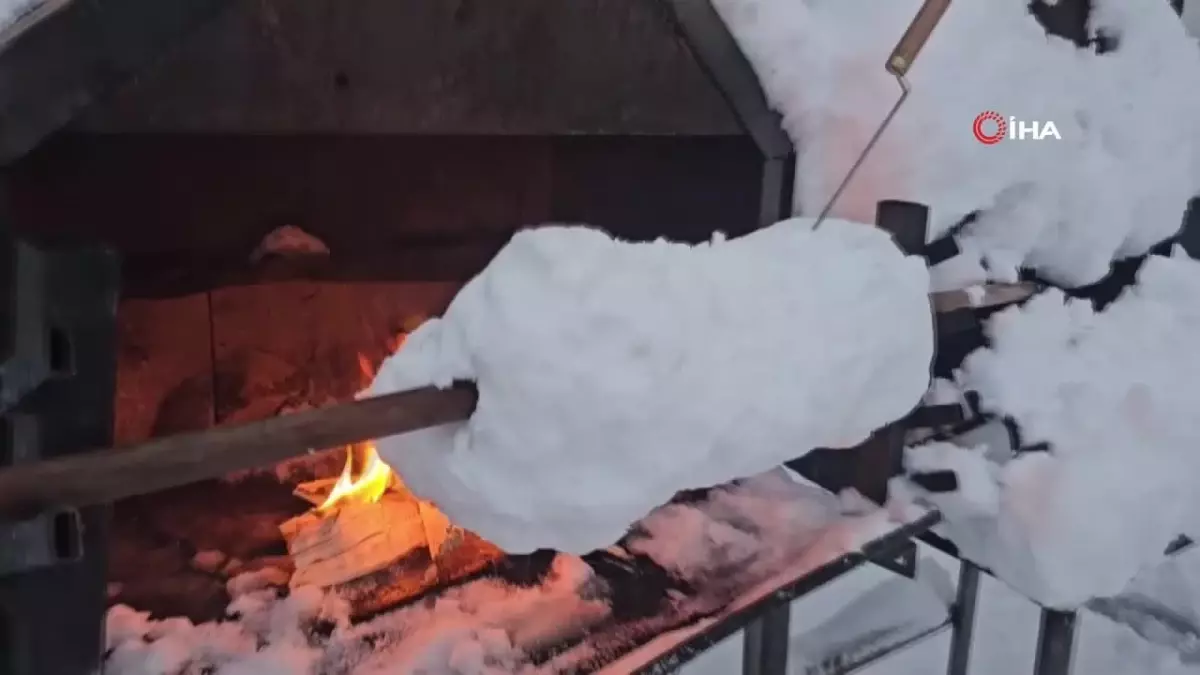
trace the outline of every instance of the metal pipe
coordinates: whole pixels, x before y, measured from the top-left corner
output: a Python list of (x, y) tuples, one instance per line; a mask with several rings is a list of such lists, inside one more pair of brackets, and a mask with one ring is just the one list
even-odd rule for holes
[(1034, 671), (1034, 675), (1070, 675), (1074, 653), (1078, 616), (1076, 612), (1042, 609)]
[(786, 675), (787, 671), (790, 634), (790, 604), (785, 604), (771, 609), (745, 628), (743, 635), (743, 656), (742, 675)]
[(947, 675), (968, 675), (981, 572), (980, 568), (965, 560), (961, 560), (958, 584), (955, 603), (951, 610), (953, 629), (947, 671)]

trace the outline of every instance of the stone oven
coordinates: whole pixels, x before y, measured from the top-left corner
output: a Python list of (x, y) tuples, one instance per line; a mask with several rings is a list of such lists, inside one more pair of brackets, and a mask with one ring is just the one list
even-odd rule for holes
[[(735, 236), (777, 219), (790, 208), (790, 147), (729, 36), (704, 23), (701, 3), (630, 0), (383, 1), (279, 0), (42, 0), (0, 33), (0, 224), (8, 229), (6, 330), (4, 465), (220, 425), (254, 420), (350, 399), (408, 330), (440, 310), (518, 227), (547, 222), (587, 222), (629, 239), (706, 240), (718, 231)], [(389, 544), (409, 551), (403, 565), (379, 565), (369, 554), (345, 553), (358, 542), (332, 543), (346, 565), (305, 565), (285, 532), (326, 500), (340, 474), (370, 491), (371, 449), (334, 448), (274, 467), (55, 516), (0, 543), (0, 674), (85, 675), (98, 664), (103, 609), (113, 602), (203, 622), (223, 615), (238, 574), (259, 571), (258, 583), (285, 586), (293, 574), (306, 573), (359, 593), (356, 616), (370, 617), (440, 586), (503, 567), (508, 575), (535, 574), (547, 559), (509, 559), (401, 489), (366, 497), (408, 541)], [(875, 497), (894, 466), (896, 440), (884, 438), (866, 465), (809, 464), (801, 468), (835, 486), (856, 484)], [(1061, 1), (1044, 19), (1050, 30), (1075, 36), (1087, 3)], [(771, 672), (777, 657), (748, 642), (748, 672)], [(22, 344), (36, 342), (37, 367), (13, 367)], [(34, 338), (14, 327), (25, 319), (46, 328)], [(12, 406), (43, 380), (32, 403)]]

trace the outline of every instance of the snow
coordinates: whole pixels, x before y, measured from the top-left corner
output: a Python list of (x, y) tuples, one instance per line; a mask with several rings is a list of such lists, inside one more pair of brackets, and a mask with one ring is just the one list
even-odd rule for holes
[[(877, 626), (928, 626), (937, 617), (932, 602), (915, 589), (902, 589), (909, 583), (888, 572), (869, 566), (841, 578), (792, 605), (790, 675), (811, 675), (806, 649), (833, 648), (837, 634), (852, 633), (867, 635)], [(1032, 675), (1039, 620), (1038, 607), (1000, 582), (985, 575), (981, 582), (969, 673), (973, 675)], [(1084, 675), (1195, 675), (1200, 666), (1193, 656), (1181, 654), (1169, 646), (1145, 640), (1129, 627), (1088, 611), (1081, 613), (1073, 673)], [(1193, 618), (1200, 603), (1200, 551), (1193, 551), (1144, 574), (1135, 585), (1157, 604)], [(861, 675), (938, 675), (946, 672), (950, 638), (948, 631), (855, 672)], [(735, 636), (684, 667), (682, 675), (726, 675), (741, 671), (741, 639)], [(936, 566), (938, 575), (957, 574), (958, 562), (926, 548), (921, 563)], [(870, 594), (888, 604), (859, 602)], [(831, 630), (833, 623), (845, 627), (844, 631)], [(917, 606), (906, 612), (905, 601)], [(891, 617), (879, 618), (880, 611)]]
[[(837, 206), (833, 214), (867, 223), (880, 199), (907, 199), (932, 206), (931, 236), (938, 236), (972, 210), (984, 212), (961, 236), (965, 254), (934, 268), (935, 290), (964, 287), (987, 278), (1010, 281), (1019, 267), (1034, 267), (1044, 279), (1069, 286), (1084, 285), (1102, 278), (1114, 258), (1140, 254), (1177, 231), (1188, 199), (1200, 191), (1200, 137), (1193, 128), (1200, 111), (1200, 51), (1166, 2), (1096, 1), (1091, 28), (1119, 38), (1118, 50), (1099, 56), (1047, 35), (1027, 10), (1027, 0), (958, 0), (951, 5), (909, 75), (913, 92)], [(752, 64), (798, 149), (797, 213), (811, 214), (820, 210), (900, 93), (898, 85), (882, 68), (887, 55), (915, 14), (921, 0), (713, 0)], [(992, 109), (1023, 122), (1054, 122), (1063, 140), (1005, 140), (991, 147), (977, 142), (970, 130), (976, 115)]]
[(1012, 456), (966, 440), (910, 448), (907, 459), (909, 471), (954, 470), (960, 481), (959, 492), (920, 496), (942, 509), (947, 518), (946, 532), (966, 556), (985, 565), (1021, 592), (1049, 607), (1077, 607), (1093, 597), (1118, 594), (1139, 571), (1160, 561), (1164, 550), (1179, 533), (1194, 533), (1200, 520), (1200, 489), (1193, 478), (1200, 473), (1200, 424), (1195, 415), (1195, 389), (1200, 377), (1200, 356), (1193, 347), (1200, 330), (1200, 264), (1178, 251), (1174, 257), (1150, 257), (1141, 269), (1137, 283), (1101, 313), (1085, 301), (1069, 301), (1056, 289), (995, 315), (988, 325), (991, 346), (969, 355), (958, 376), (958, 387), (978, 392), (984, 410), (1015, 419), (1024, 444), (1049, 443), (1050, 450)]
[[(405, 673), (436, 675), (546, 675), (590, 670), (587, 659), (605, 654), (604, 644), (585, 641), (537, 666), (529, 657), (566, 636), (602, 624), (614, 611), (605, 598), (606, 582), (578, 557), (559, 555), (543, 584), (517, 587), (492, 577), (473, 581), (353, 627), (348, 623), (348, 606), (335, 595), (310, 587), (295, 588), (284, 598), (274, 590), (248, 591), (229, 607), (230, 622), (195, 625), (179, 618), (156, 621), (123, 605), (111, 608), (108, 618), (106, 675), (374, 675)], [(781, 575), (780, 565), (804, 568), (805, 556), (825, 560), (863, 544), (880, 509), (847, 518), (844, 509), (862, 503), (851, 497), (839, 499), (775, 471), (720, 490), (703, 503), (659, 509), (639, 530), (644, 538), (664, 538), (660, 545), (630, 544), (699, 585), (752, 570), (743, 580)], [(872, 655), (887, 645), (922, 636), (945, 622), (953, 593), (949, 577), (957, 563), (929, 550), (920, 558), (916, 585), (870, 565), (820, 588), (792, 605), (791, 674), (810, 675), (829, 672), (827, 666)], [(1083, 612), (1075, 672), (1093, 675), (1183, 675), (1196, 670), (1195, 636), (1200, 594), (1200, 550), (1193, 550), (1142, 574), (1123, 595), (1108, 604), (1129, 615), (1118, 623), (1088, 611)], [(993, 579), (983, 578), (973, 649), (971, 675), (1010, 675), (1031, 672), (1038, 608)], [(943, 633), (860, 671), (866, 675), (923, 675), (944, 672), (949, 638)], [(684, 667), (682, 675), (724, 675), (739, 671), (741, 642), (735, 636)], [(682, 632), (701, 630), (770, 589), (743, 588), (719, 615)], [(631, 672), (624, 660), (601, 672)], [(745, 539), (746, 532), (757, 532), (757, 545)]]
[(479, 388), (479, 403), (470, 421), (378, 441), (378, 452), (414, 493), (437, 504), (450, 519), (512, 553), (548, 548), (577, 554), (604, 547), (618, 540), (631, 524), (681, 490), (712, 485), (763, 472), (816, 447), (850, 447), (866, 439), (873, 430), (911, 411), (926, 390), (932, 349), (927, 270), (919, 258), (905, 258), (886, 233), (871, 226), (832, 220), (814, 232), (811, 219), (792, 219), (738, 239), (693, 246), (670, 242), (626, 243), (587, 227), (548, 226), (518, 233), (483, 272), (461, 290), (443, 317), (424, 323), (380, 369), (368, 393), (374, 395), (426, 385), (473, 379)]
[[(196, 625), (179, 618), (156, 621), (123, 605), (111, 608), (107, 622), (110, 655), (105, 666), (106, 675), (173, 675), (212, 672), (216, 675), (366, 675), (381, 673), (433, 673), (453, 675), (545, 674), (591, 668), (594, 659), (607, 660), (638, 645), (639, 635), (674, 642), (717, 621), (716, 611), (733, 612), (775, 591), (780, 585), (865, 544), (889, 517), (883, 509), (845, 512), (844, 505), (858, 505), (796, 480), (783, 468), (711, 491), (703, 500), (662, 507), (641, 523), (618, 557), (649, 556), (672, 574), (681, 591), (660, 607), (661, 614), (615, 619), (615, 596), (649, 590), (635, 587), (617, 591), (583, 559), (559, 553), (546, 579), (537, 585), (515, 585), (493, 576), (468, 582), (356, 626), (349, 623), (349, 606), (335, 594), (312, 587), (293, 588), (287, 596), (244, 582), (227, 611), (229, 622)], [(571, 646), (543, 663), (534, 657), (565, 642)], [(617, 673), (632, 670), (625, 660), (607, 666)], [(639, 648), (658, 655), (652, 645)], [(644, 658), (636, 651), (626, 659)]]
[(0, 0), (0, 31), (6, 28), (35, 6), (40, 4), (41, 0)]
[[(984, 280), (1013, 281), (1023, 268), (1064, 287), (1086, 285), (1106, 275), (1115, 259), (1144, 253), (1179, 229), (1186, 204), (1200, 189), (1200, 87), (1200, 49), (1166, 2), (1094, 1), (1090, 30), (1115, 39), (1117, 50), (1101, 55), (1047, 35), (1021, 0), (961, 0), (952, 4), (909, 76), (913, 93), (833, 213), (866, 221), (880, 199), (908, 199), (932, 206), (932, 239), (975, 210), (982, 214), (959, 235), (963, 254), (932, 269), (933, 290), (972, 287)], [(995, 423), (950, 443), (933, 443), (908, 451), (909, 471), (953, 470), (961, 486), (955, 492), (930, 494), (911, 484), (897, 487), (942, 510), (948, 521), (942, 529), (969, 557), (986, 565), (1012, 586), (1047, 606), (1072, 607), (1121, 590), (1140, 570), (1160, 560), (1166, 544), (1200, 520), (1200, 495), (1187, 479), (1200, 471), (1200, 423), (1193, 423), (1200, 358), (1191, 346), (1200, 327), (1200, 264), (1181, 258), (1148, 262), (1136, 288), (1101, 314), (1052, 291), (990, 320), (992, 347), (969, 356), (956, 385), (980, 393), (984, 409), (1016, 420), (1026, 444), (1048, 443), (1050, 451), (1013, 456), (1004, 427)], [(921, 4), (920, 0), (712, 0), (757, 72), (798, 149), (797, 213), (813, 213), (822, 207), (900, 92), (882, 64)], [(990, 109), (1019, 122), (1054, 122), (1062, 140), (1005, 140), (991, 147), (978, 142), (969, 131), (975, 116)]]

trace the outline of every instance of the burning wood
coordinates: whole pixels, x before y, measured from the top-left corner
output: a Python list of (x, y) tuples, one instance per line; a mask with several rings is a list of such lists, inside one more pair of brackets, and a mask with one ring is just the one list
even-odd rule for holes
[(393, 481), (392, 472), (379, 459), (369, 444), (350, 447), (345, 468), (337, 481), (317, 481), (301, 484), (295, 494), (318, 504), (313, 510), (285, 522), (280, 527), (296, 566), (291, 586), (316, 585), (326, 587), (344, 583), (380, 570), (399, 560), (427, 543), (425, 524), (416, 502), (399, 490), (388, 490)]

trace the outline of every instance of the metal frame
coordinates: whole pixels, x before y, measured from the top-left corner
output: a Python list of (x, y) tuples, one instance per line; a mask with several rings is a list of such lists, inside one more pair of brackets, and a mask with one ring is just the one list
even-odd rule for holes
[[(44, 252), (11, 237), (2, 208), (4, 186), (0, 182), (0, 253), (4, 258), (0, 280), (0, 393), (0, 466), (41, 460), (111, 444), (116, 353), (115, 318), (119, 272), (116, 257), (104, 251)], [(103, 648), (103, 620), (106, 604), (107, 507), (64, 510), (47, 504), (44, 511), (19, 522), (0, 521), (0, 669), (6, 675), (63, 675), (95, 671)]]

